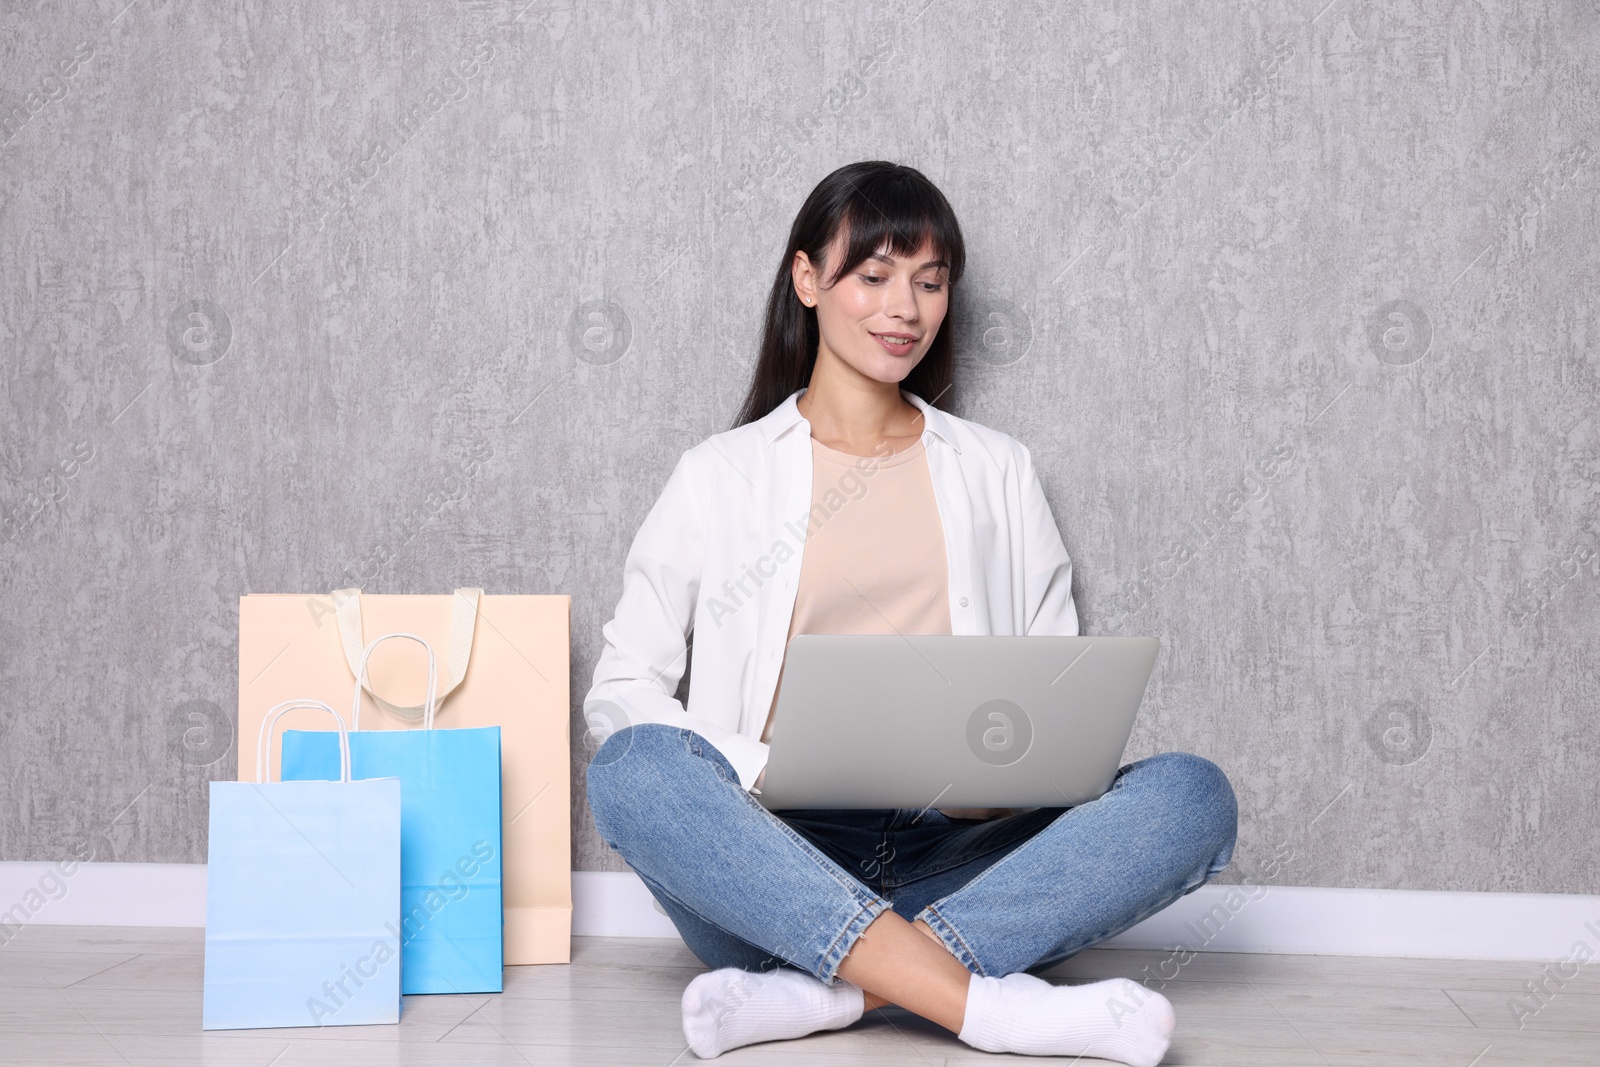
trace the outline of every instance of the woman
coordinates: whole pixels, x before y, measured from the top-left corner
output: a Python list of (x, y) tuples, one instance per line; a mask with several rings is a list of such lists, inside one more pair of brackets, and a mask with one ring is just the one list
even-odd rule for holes
[[(601, 729), (612, 729), (588, 767), (588, 796), (600, 834), (639, 874), (709, 972), (692, 980), (682, 999), (684, 1035), (704, 1059), (741, 1045), (848, 1026), (870, 1009), (893, 1003), (942, 1025), (979, 1050), (1088, 1056), (1154, 1066), (1168, 1048), (1175, 1015), (1162, 995), (1125, 979), (1058, 987), (1025, 972), (1058, 962), (1156, 912), (1227, 866), (1235, 843), (1236, 800), (1222, 771), (1199, 757), (1170, 753), (1123, 766), (1105, 796), (1074, 808), (1024, 811), (766, 811), (749, 791), (759, 788), (786, 639), (798, 633), (1078, 634), (1069, 560), (1026, 448), (1007, 435), (937, 409), (952, 380), (951, 331), (941, 328), (965, 261), (961, 232), (946, 198), (917, 170), (879, 161), (843, 166), (818, 184), (797, 216), (770, 296), (756, 374), (737, 424), (685, 452), (634, 540), (584, 712)], [(695, 663), (687, 708), (674, 699), (693, 632)]]

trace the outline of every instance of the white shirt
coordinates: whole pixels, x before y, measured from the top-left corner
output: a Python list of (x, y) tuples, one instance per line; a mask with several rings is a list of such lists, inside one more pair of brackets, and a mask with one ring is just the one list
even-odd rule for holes
[[(768, 746), (759, 741), (778, 681), (811, 513), (813, 480), (810, 425), (796, 405), (803, 386), (766, 416), (703, 441), (682, 454), (626, 556), (621, 596), (613, 619), (602, 627), (605, 641), (583, 708), (594, 741), (626, 725), (654, 722), (692, 729), (727, 757), (747, 790), (767, 763)], [(945, 539), (951, 631), (957, 635), (1077, 635), (1080, 627), (1071, 591), (1072, 566), (1026, 447), (1000, 431), (951, 415), (902, 390), (924, 414), (923, 442)], [(693, 633), (693, 663), (687, 709), (674, 696), (688, 663), (688, 639)]]

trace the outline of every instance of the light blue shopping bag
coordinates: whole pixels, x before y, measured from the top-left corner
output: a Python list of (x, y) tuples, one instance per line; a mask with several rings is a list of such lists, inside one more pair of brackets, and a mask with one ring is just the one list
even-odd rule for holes
[[(398, 777), (402, 783), (401, 872), (402, 992), (407, 994), (497, 992), (503, 989), (501, 821), (501, 755), (500, 728), (434, 729), (437, 665), (429, 642), (414, 634), (399, 632), (379, 636), (365, 648), (359, 663), (350, 721), (349, 748), (354, 777)], [(361, 701), (369, 657), (381, 642), (398, 637), (420, 642), (428, 656), (427, 696), (421, 730), (360, 730)], [(290, 730), (283, 735), (282, 779), (287, 780), (333, 779), (339, 773), (339, 738), (332, 732)]]
[[(263, 719), (255, 782), (211, 782), (202, 1027), (220, 1029), (397, 1023), (400, 1016), (399, 904), (400, 900), (401, 781), (394, 777), (353, 781), (344, 720), (320, 701), (293, 700), (274, 706)], [(327, 711), (338, 725), (335, 781), (268, 782), (270, 730), (283, 713), (303, 706)]]

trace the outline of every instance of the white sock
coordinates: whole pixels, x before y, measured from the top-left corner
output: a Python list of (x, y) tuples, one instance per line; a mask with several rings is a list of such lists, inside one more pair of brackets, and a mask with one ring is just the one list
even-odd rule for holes
[(805, 972), (787, 967), (768, 972), (749, 972), (732, 967), (701, 974), (691, 981), (681, 998), (683, 1030), (692, 1050), (702, 1059), (714, 1058), (733, 1048), (757, 1042), (797, 1038), (821, 1030), (843, 1028), (862, 1018), (865, 997), (860, 989), (842, 981), (831, 986)]
[(1166, 997), (1137, 983), (1120, 978), (1079, 986), (1057, 986), (1023, 972), (1000, 977), (971, 976), (960, 1040), (982, 1051), (1040, 1055), (1085, 1056), (1122, 1062), (1137, 1067), (1156, 1067), (1168, 1048), (1175, 1025), (1175, 1014)]

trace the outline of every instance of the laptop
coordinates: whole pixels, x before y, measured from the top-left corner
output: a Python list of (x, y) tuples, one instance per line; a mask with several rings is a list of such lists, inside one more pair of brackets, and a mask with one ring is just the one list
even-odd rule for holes
[(768, 765), (760, 792), (752, 794), (769, 810), (836, 808), (1026, 808), (1074, 806), (1097, 798), (1111, 788), (1160, 646), (1157, 638), (1133, 636), (799, 635), (788, 643), (773, 722)]

